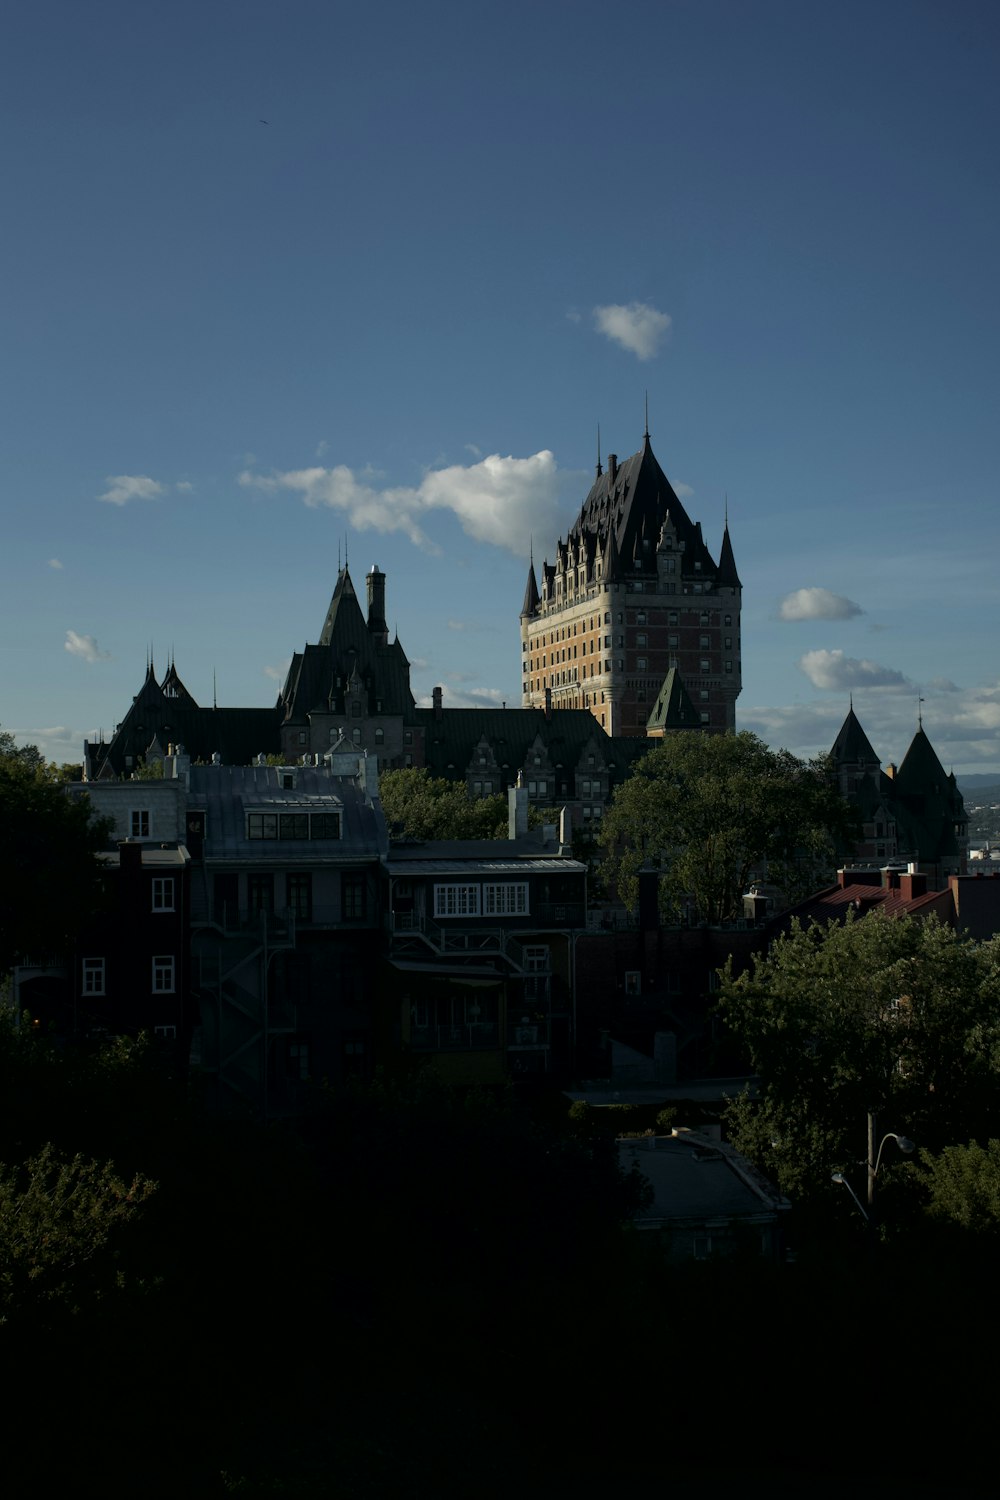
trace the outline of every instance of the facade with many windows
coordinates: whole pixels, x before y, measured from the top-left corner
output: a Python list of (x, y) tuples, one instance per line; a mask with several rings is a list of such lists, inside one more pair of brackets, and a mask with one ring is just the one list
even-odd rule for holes
[(659, 728), (698, 728), (716, 733), (734, 729), (736, 700), (741, 689), (740, 586), (727, 523), (717, 563), (703, 541), (700, 523), (693, 523), (653, 454), (647, 433), (640, 451), (621, 464), (612, 453), (605, 471), (599, 459), (594, 483), (567, 538), (556, 543), (554, 562), (544, 561), (538, 577), (531, 563), (521, 614), (522, 706), (588, 711), (611, 737), (644, 735), (668, 672), (679, 674), (695, 716)]

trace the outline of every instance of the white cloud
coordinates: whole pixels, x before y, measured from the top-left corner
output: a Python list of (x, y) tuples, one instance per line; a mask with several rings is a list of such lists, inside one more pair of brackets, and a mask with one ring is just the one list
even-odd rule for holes
[(567, 320), (575, 324), (579, 324), (582, 320), (582, 315), (577, 309), (569, 309), (566, 313)]
[(327, 439), (322, 439), (317, 445), (315, 452), (315, 457), (318, 459), (322, 459), (328, 450), (329, 445)]
[(183, 480), (185, 481), (178, 481), (175, 486), (177, 491), (183, 493), (192, 493), (194, 490), (194, 484), (190, 481)]
[(353, 528), (387, 533), (402, 532), (416, 545), (430, 551), (440, 550), (429, 539), (423, 527), (430, 512), (437, 510), (451, 511), (469, 537), (505, 548), (519, 557), (525, 554), (530, 533), (556, 534), (559, 523), (559, 496), (564, 480), (550, 451), (544, 450), (524, 459), (494, 454), (468, 466), (455, 465), (429, 470), (418, 486), (380, 488), (370, 481), (378, 477), (374, 471), (357, 475), (348, 466), (320, 467), (262, 475), (246, 470), (239, 475), (239, 484), (273, 493), (283, 490), (297, 492), (308, 507), (328, 507), (346, 513)]
[(903, 687), (909, 685), (901, 672), (866, 659), (856, 659), (845, 656), (844, 651), (819, 649), (808, 652), (799, 660), (798, 665), (815, 687), (825, 690), (842, 691), (866, 687)]
[(145, 475), (121, 475), (117, 476), (107, 476), (108, 490), (98, 496), (99, 500), (115, 505), (122, 506), (135, 499), (144, 500), (152, 499), (163, 494), (165, 489), (164, 485)]
[(110, 660), (110, 653), (100, 650), (95, 637), (88, 635), (82, 635), (69, 628), (66, 633), (64, 649), (71, 654), (80, 658), (90, 664), (100, 660)]
[(653, 358), (671, 326), (671, 318), (648, 304), (634, 302), (627, 305), (612, 304), (595, 307), (593, 311), (595, 325), (599, 331), (644, 362)]
[(64, 564), (57, 558), (53, 557), (48, 560), (48, 566), (52, 569), (59, 570), (63, 570)]
[(692, 487), (682, 482), (673, 482), (673, 488), (678, 497), (682, 499), (687, 499), (692, 497), (695, 492)]
[(861, 607), (847, 597), (836, 594), (825, 588), (808, 587), (799, 589), (787, 595), (781, 603), (779, 614), (781, 619), (786, 621), (829, 620), (849, 619), (864, 612)]
[(959, 687), (950, 679), (943, 677), (935, 677), (929, 681), (927, 685), (929, 690), (938, 693), (952, 694), (960, 691)]
[(263, 675), (271, 679), (284, 683), (291, 663), (291, 657), (287, 657), (283, 663), (276, 666), (270, 665), (264, 665), (262, 669)]
[(453, 619), (449, 619), (447, 622), (447, 628), (452, 631), (461, 632), (466, 629), (466, 625), (464, 621)]
[(464, 445), (466, 451), (470, 453), (474, 458), (478, 460), (482, 458), (482, 451), (475, 443), (469, 442)]

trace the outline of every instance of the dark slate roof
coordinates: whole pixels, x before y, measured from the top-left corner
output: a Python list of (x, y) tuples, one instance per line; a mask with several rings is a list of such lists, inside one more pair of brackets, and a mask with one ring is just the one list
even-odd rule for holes
[[(259, 863), (291, 860), (305, 869), (320, 859), (325, 865), (340, 858), (353, 861), (361, 857), (377, 858), (388, 847), (382, 811), (369, 802), (353, 777), (338, 776), (323, 768), (296, 767), (294, 789), (283, 788), (280, 768), (224, 765), (192, 767), (188, 808), (207, 810), (205, 858), (249, 860)], [(304, 811), (340, 811), (342, 822), (341, 838), (332, 840), (247, 840), (245, 814), (249, 811)]]
[(521, 613), (521, 618), (533, 615), (539, 603), (539, 594), (533, 562), (530, 563)]
[(700, 728), (700, 722), (678, 669), (671, 666), (666, 676), (655, 704), (647, 722), (647, 731)]
[(716, 582), (721, 586), (738, 588), (742, 587), (736, 568), (735, 559), (727, 521), (725, 525)]
[(370, 630), (362, 611), (346, 566), (340, 572), (318, 645), (307, 645), (302, 653), (294, 653), (279, 701), (285, 723), (304, 723), (311, 712), (344, 712), (344, 695), (352, 678), (356, 678), (366, 689), (369, 713), (375, 714), (377, 701), (382, 703), (381, 713), (408, 716), (415, 705), (409, 685), (409, 665), (399, 639), (386, 643), (380, 621), (374, 621)]
[(905, 815), (896, 817), (898, 826), (906, 829), (907, 838), (919, 858), (927, 861), (956, 855), (961, 851), (954, 825), (965, 821), (964, 801), (953, 774), (945, 772), (922, 726), (917, 731), (893, 781), (898, 805)]
[(558, 795), (572, 795), (571, 778), (578, 768), (583, 771), (592, 769), (581, 764), (582, 756), (593, 753), (597, 762), (595, 769), (612, 768), (612, 781), (619, 780), (636, 757), (652, 748), (648, 740), (612, 739), (587, 709), (554, 710), (548, 718), (543, 709), (526, 708), (490, 709), (463, 708), (417, 708), (412, 721), (424, 729), (425, 764), (433, 776), (463, 781), (479, 744), (485, 739), (507, 780), (513, 782), (538, 740), (544, 756), (543, 769), (553, 769), (563, 784)]
[(879, 764), (879, 759), (872, 747), (860, 723), (851, 706), (832, 748), (831, 754), (837, 765), (845, 763)]
[[(679, 543), (684, 543), (682, 570), (685, 576), (696, 573), (703, 578), (715, 578), (718, 569), (702, 538), (700, 524), (693, 523), (655, 457), (647, 433), (640, 451), (618, 465), (615, 473), (610, 468), (596, 478), (567, 539), (572, 543), (593, 532), (613, 573), (620, 557), (627, 568), (637, 565), (655, 566), (655, 553), (663, 525), (668, 519)], [(735, 565), (729, 545), (731, 573), (735, 576)]]
[[(224, 709), (199, 707), (172, 668), (165, 678), (163, 688), (157, 682), (150, 666), (143, 684), (110, 742), (88, 745), (91, 778), (127, 775), (153, 746), (161, 756), (170, 743), (182, 744), (191, 759), (209, 761), (216, 752), (226, 763), (244, 766), (259, 754), (277, 754), (280, 749), (279, 716), (276, 708), (244, 708)], [(132, 766), (126, 766), (126, 757), (131, 757)]]

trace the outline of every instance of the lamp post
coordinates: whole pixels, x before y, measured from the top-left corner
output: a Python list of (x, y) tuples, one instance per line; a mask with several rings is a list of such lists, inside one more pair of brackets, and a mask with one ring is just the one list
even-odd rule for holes
[(887, 1141), (893, 1139), (903, 1155), (911, 1155), (915, 1149), (914, 1143), (906, 1136), (890, 1131), (883, 1136), (876, 1151), (875, 1147), (876, 1133), (876, 1117), (870, 1110), (867, 1115), (867, 1156), (865, 1161), (867, 1180), (867, 1210), (862, 1204), (842, 1171), (832, 1172), (832, 1182), (846, 1187), (865, 1222), (868, 1231), (871, 1236), (875, 1223), (876, 1181), (881, 1162), (882, 1151)]

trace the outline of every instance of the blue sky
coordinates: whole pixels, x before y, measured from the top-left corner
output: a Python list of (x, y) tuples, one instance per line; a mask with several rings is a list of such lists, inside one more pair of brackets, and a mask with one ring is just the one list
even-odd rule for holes
[(830, 747), (853, 690), (855, 707), (883, 759), (902, 757), (923, 695), (924, 724), (947, 767), (1000, 772), (998, 533), (1000, 10), (992, 3), (662, 0), (658, 3), (293, 3), (36, 3), (8, 10), (0, 59), (0, 155), (6, 215), (0, 243), (0, 487), (7, 524), (0, 559), (0, 723), (60, 760), (79, 758), (84, 736), (112, 730), (140, 685), (150, 644), (161, 672), (170, 653), (198, 701), (234, 706), (271, 703), (291, 652), (317, 639), (345, 543), (356, 582), (377, 561), (420, 699), (440, 681), (448, 703), (519, 701), (519, 609), (530, 533), (540, 560), (568, 526), (591, 481), (596, 438), (624, 458), (641, 443), (645, 391), (654, 451), (717, 551), (726, 501), (744, 592), (742, 726), (805, 755)]

